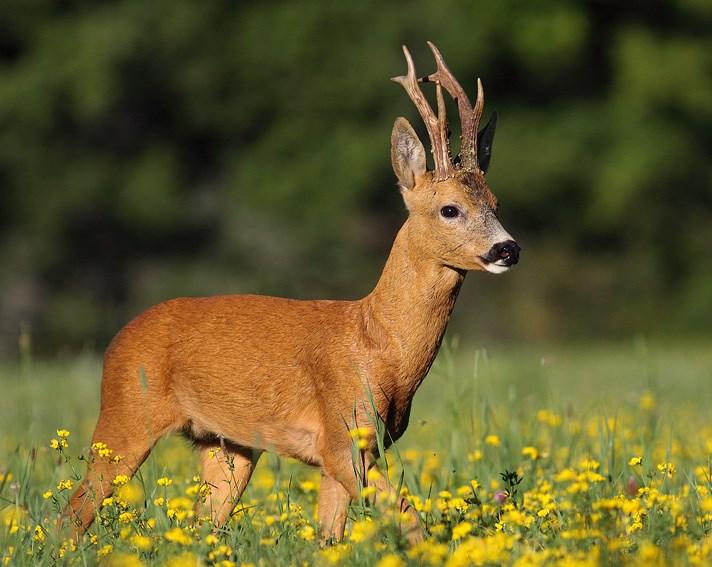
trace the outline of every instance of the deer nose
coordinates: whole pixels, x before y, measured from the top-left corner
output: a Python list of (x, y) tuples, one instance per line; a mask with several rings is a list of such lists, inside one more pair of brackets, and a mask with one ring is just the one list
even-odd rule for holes
[(509, 266), (513, 265), (518, 263), (519, 255), (521, 248), (515, 241), (511, 240), (506, 241), (495, 244), (489, 252), (486, 257), (490, 262), (497, 262)]

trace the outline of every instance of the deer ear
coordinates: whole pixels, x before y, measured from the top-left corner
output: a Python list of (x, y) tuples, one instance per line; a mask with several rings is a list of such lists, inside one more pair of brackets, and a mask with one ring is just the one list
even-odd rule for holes
[(424, 174), (426, 170), (426, 157), (424, 148), (413, 128), (405, 118), (399, 116), (394, 123), (391, 138), (391, 156), (392, 166), (398, 180), (401, 190), (411, 190), (415, 185), (416, 179)]
[(483, 173), (487, 172), (491, 158), (492, 149), (497, 120), (497, 114), (495, 110), (487, 123), (477, 134), (477, 144), (478, 164), (480, 169)]

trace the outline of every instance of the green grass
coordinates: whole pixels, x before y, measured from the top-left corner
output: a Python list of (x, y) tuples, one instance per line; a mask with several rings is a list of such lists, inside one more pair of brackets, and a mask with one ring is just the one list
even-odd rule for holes
[[(95, 564), (97, 560), (114, 565), (242, 564), (287, 565), (333, 563), (372, 565), (385, 557), (384, 565), (551, 564), (629, 564), (675, 561), (685, 565), (707, 560), (712, 548), (706, 537), (712, 524), (712, 488), (709, 481), (712, 429), (708, 413), (712, 398), (712, 349), (708, 342), (671, 343), (632, 341), (613, 344), (484, 349), (445, 347), (415, 400), (408, 432), (388, 454), (394, 484), (403, 476), (428, 531), (426, 544), (409, 549), (394, 526), (397, 521), (390, 507), (353, 505), (346, 544), (321, 550), (311, 538), (318, 476), (314, 469), (272, 456), (263, 458), (243, 499), (244, 508), (212, 541), (210, 524), (191, 517), (199, 467), (187, 444), (177, 437), (162, 441), (124, 494), (126, 506), (115, 503), (103, 509), (104, 522), (94, 526), (95, 541), (86, 538), (76, 550), (58, 538), (52, 525), (68, 493), (57, 489), (58, 481), (71, 479), (75, 485), (85, 468), (76, 456), (85, 455), (98, 410), (101, 362), (92, 355), (43, 361), (27, 357), (0, 365), (0, 561), (8, 565)], [(60, 427), (70, 431), (69, 448), (62, 454), (48, 446)], [(190, 507), (174, 499), (189, 492)], [(159, 477), (170, 477), (171, 486), (157, 486)], [(642, 465), (628, 465), (632, 457), (642, 457)], [(154, 503), (162, 495), (174, 505)], [(516, 473), (503, 480), (504, 471)]]

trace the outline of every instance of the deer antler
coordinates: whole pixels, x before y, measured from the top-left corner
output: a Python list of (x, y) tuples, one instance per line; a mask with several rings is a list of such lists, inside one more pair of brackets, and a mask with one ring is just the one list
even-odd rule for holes
[[(477, 150), (477, 136), (484, 105), (484, 94), (481, 80), (477, 78), (477, 94), (474, 109), (462, 87), (447, 66), (439, 50), (431, 41), (426, 42), (433, 53), (437, 66), (436, 72), (417, 80), (412, 58), (407, 48), (403, 46), (408, 68), (408, 75), (391, 78), (401, 84), (418, 109), (426, 125), (431, 142), (435, 165), (435, 180), (442, 180), (454, 176), (456, 169), (467, 171), (474, 171), (479, 169)], [(441, 87), (444, 87), (457, 104), (461, 123), (461, 133), (460, 160), (458, 165), (453, 164), (450, 151), (446, 112)], [(438, 115), (436, 116), (419, 87), (417, 82), (432, 82), (436, 84)]]
[(466, 93), (447, 66), (439, 50), (431, 41), (426, 42), (433, 53), (437, 66), (437, 71), (421, 80), (425, 82), (433, 82), (443, 86), (457, 103), (461, 124), (461, 137), (460, 158), (461, 168), (466, 171), (473, 171), (479, 168), (477, 153), (477, 133), (484, 105), (484, 96), (482, 84), (478, 77), (477, 82), (477, 96), (474, 109), (472, 107)]
[(440, 83), (436, 84), (436, 92), (438, 111), (437, 117), (419, 87), (414, 64), (411, 56), (406, 46), (402, 47), (407, 62), (408, 70), (406, 75), (395, 77), (390, 79), (402, 85), (418, 110), (426, 126), (430, 138), (435, 166), (435, 180), (443, 180), (455, 175), (455, 169), (451, 157), (449, 145), (448, 128), (445, 104)]

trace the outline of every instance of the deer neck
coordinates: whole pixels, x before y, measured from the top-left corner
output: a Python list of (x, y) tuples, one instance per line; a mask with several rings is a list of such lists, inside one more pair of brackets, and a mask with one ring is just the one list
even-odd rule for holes
[(431, 366), (438, 350), (463, 280), (465, 273), (443, 265), (434, 259), (424, 257), (410, 223), (406, 221), (398, 233), (382, 274), (374, 290), (363, 300), (366, 331), (376, 338), (376, 344), (387, 345), (389, 360), (395, 364), (395, 377), (398, 382), (398, 389), (412, 396)]

